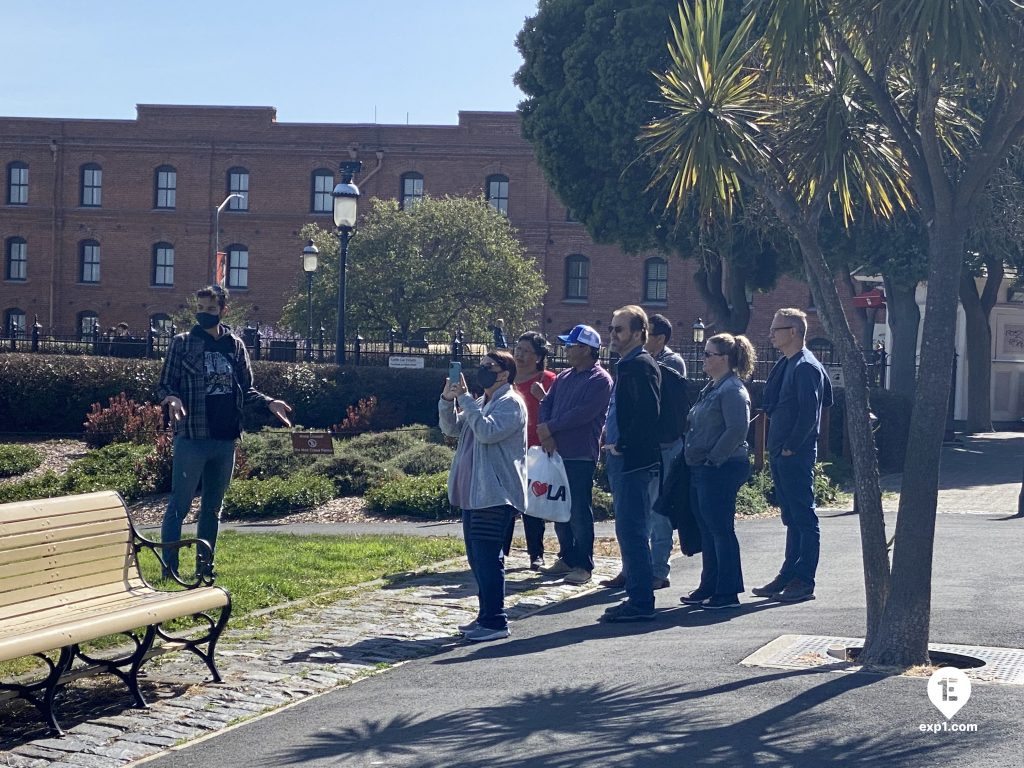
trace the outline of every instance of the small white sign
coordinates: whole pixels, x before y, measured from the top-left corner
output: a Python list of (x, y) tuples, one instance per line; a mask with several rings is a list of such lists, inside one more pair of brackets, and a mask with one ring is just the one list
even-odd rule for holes
[(826, 369), (828, 372), (831, 382), (834, 387), (844, 387), (843, 372), (841, 365), (827, 365)]
[(423, 369), (425, 366), (425, 358), (418, 356), (403, 356), (393, 355), (388, 358), (389, 368), (404, 369)]

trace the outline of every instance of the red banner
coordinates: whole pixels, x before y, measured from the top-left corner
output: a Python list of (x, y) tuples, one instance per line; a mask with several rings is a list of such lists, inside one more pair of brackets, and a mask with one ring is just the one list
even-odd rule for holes
[(225, 287), (226, 281), (226, 253), (219, 251), (216, 253), (215, 274), (215, 283), (222, 288)]

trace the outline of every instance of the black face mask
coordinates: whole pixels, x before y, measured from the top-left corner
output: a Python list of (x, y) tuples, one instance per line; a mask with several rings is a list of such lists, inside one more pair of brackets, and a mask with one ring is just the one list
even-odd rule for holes
[(478, 384), (485, 389), (488, 389), (496, 383), (499, 372), (491, 369), (485, 366), (480, 366), (477, 371), (476, 379)]
[(217, 326), (220, 321), (220, 316), (217, 314), (202, 312), (196, 312), (196, 318), (197, 324), (203, 329), (208, 330)]

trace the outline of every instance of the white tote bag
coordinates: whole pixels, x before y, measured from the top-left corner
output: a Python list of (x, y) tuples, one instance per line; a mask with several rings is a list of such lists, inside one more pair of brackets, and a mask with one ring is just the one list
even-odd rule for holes
[(564, 523), (569, 521), (571, 514), (571, 500), (568, 482), (563, 462), (557, 452), (550, 456), (538, 445), (528, 448), (527, 459), (527, 469), (528, 481), (526, 514), (545, 520)]

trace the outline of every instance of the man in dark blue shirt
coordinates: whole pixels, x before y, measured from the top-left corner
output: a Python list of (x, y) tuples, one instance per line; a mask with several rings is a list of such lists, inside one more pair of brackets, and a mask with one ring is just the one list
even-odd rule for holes
[(783, 523), (787, 530), (785, 558), (778, 576), (765, 586), (753, 589), (752, 594), (786, 602), (795, 602), (814, 599), (815, 576), (819, 558), (820, 536), (813, 489), (813, 476), (822, 411), (833, 403), (831, 382), (825, 369), (805, 345), (807, 326), (806, 313), (796, 308), (783, 308), (775, 314), (770, 330), (772, 345), (784, 355), (774, 366), (765, 384), (762, 397), (762, 407), (770, 418), (767, 442), (776, 500), (781, 509)]

